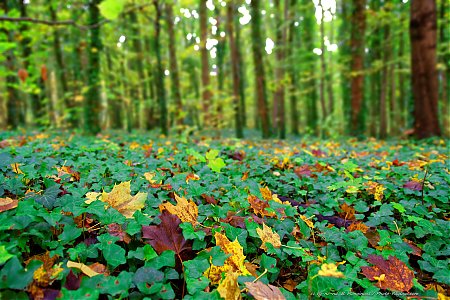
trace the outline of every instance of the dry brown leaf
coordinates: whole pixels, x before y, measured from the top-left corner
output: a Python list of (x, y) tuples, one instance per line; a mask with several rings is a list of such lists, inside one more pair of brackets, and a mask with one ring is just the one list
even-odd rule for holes
[(257, 300), (284, 300), (286, 299), (278, 287), (269, 284), (267, 285), (259, 281), (255, 282), (246, 282), (245, 284), (249, 291), (252, 296)]
[(369, 229), (369, 227), (362, 222), (360, 221), (356, 222), (354, 222), (348, 226), (350, 227), (346, 228), (349, 230), (347, 231), (354, 231), (359, 230), (364, 233), (366, 233)]
[(12, 199), (8, 197), (4, 198), (0, 198), (0, 212), (2, 212), (16, 208), (18, 205), (18, 200)]
[(174, 193), (177, 204), (176, 206), (170, 203), (164, 203), (159, 206), (160, 211), (166, 210), (172, 214), (178, 216), (182, 222), (190, 222), (195, 227), (198, 223), (197, 219), (198, 215), (198, 207), (193, 201), (189, 201), (183, 197), (180, 197)]
[(220, 296), (226, 300), (237, 300), (241, 299), (241, 295), (239, 286), (237, 281), (239, 274), (236, 272), (230, 272), (226, 273), (225, 277), (219, 284), (217, 290), (219, 292)]
[(363, 273), (369, 280), (377, 280), (376, 286), (382, 289), (388, 289), (392, 291), (407, 292), (413, 287), (414, 272), (408, 268), (404, 262), (393, 256), (389, 256), (388, 260), (384, 260), (382, 256), (374, 255), (368, 255), (368, 262), (375, 266), (366, 266), (360, 267)]
[(257, 228), (256, 230), (258, 235), (262, 241), (262, 244), (260, 248), (266, 251), (267, 251), (267, 247), (265, 243), (268, 242), (272, 244), (275, 248), (280, 248), (281, 246), (280, 236), (269, 227), (267, 226), (263, 223), (263, 229)]
[(253, 195), (249, 195), (248, 197), (248, 201), (250, 204), (255, 214), (258, 214), (262, 216), (262, 217), (266, 216), (271, 217), (277, 216), (272, 212), (268, 212), (266, 209), (270, 207), (267, 201), (261, 200), (257, 198), (257, 197)]
[(340, 214), (342, 218), (346, 219), (347, 220), (355, 220), (355, 209), (347, 204), (348, 203), (343, 203), (340, 207), (343, 212)]

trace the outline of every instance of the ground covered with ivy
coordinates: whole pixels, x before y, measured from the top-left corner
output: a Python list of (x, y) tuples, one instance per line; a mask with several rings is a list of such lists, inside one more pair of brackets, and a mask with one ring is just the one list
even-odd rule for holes
[(321, 141), (306, 138), (286, 142), (204, 138), (198, 137), (171, 139), (155, 136), (112, 134), (93, 137), (65, 134), (26, 134), (3, 132), (0, 138), (0, 299), (7, 299), (144, 299), (300, 299), (315, 298), (346, 299), (393, 299), (422, 296), (435, 297), (449, 295), (450, 276), (449, 199), (450, 181), (447, 141), (437, 139), (421, 142), (404, 140), (396, 141), (359, 140)]

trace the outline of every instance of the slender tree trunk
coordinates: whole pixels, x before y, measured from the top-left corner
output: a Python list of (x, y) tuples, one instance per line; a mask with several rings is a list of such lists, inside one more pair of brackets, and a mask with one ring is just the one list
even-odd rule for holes
[(156, 84), (157, 94), (160, 111), (160, 125), (162, 133), (167, 136), (169, 132), (168, 126), (167, 111), (166, 97), (165, 92), (164, 77), (164, 73), (162, 64), (160, 44), (160, 29), (161, 9), (160, 4), (158, 0), (154, 0), (154, 5), (156, 10), (155, 23), (154, 25), (155, 29), (154, 47), (157, 64), (155, 79), (156, 79)]
[(379, 138), (384, 139), (387, 137), (387, 96), (389, 87), (388, 82), (388, 69), (389, 71), (388, 65), (390, 61), (391, 57), (390, 40), (390, 29), (388, 24), (384, 28), (384, 37), (383, 44), (384, 42), (383, 53), (383, 59), (384, 61), (382, 69), (381, 78), (382, 78), (381, 83), (380, 90), (381, 88), (380, 97), (380, 117)]
[(251, 3), (251, 12), (252, 22), (251, 26), (252, 32), (252, 48), (255, 71), (255, 85), (258, 108), (258, 113), (261, 124), (262, 134), (262, 138), (270, 138), (270, 124), (267, 101), (266, 90), (266, 83), (262, 51), (264, 47), (262, 40), (261, 33), (260, 0), (253, 0)]
[(206, 4), (207, 0), (200, 0), (199, 12), (200, 20), (200, 37), (201, 43), (200, 50), (201, 54), (202, 76), (202, 94), (203, 126), (208, 128), (210, 125), (210, 120), (211, 116), (210, 111), (211, 101), (212, 95), (210, 87), (210, 75), (208, 57), (209, 54), (206, 45), (208, 35), (207, 32), (208, 27), (207, 22), (207, 18), (208, 16)]
[(237, 138), (243, 138), (243, 131), (241, 111), (240, 103), (240, 92), (239, 67), (238, 54), (237, 47), (235, 42), (233, 25), (234, 21), (235, 8), (234, 1), (232, 0), (227, 4), (227, 29), (230, 47), (230, 57), (232, 73), (233, 87), (233, 101), (235, 121), (235, 129)]
[(172, 3), (167, 2), (165, 6), (166, 15), (167, 19), (167, 24), (169, 40), (169, 59), (170, 65), (171, 87), (172, 95), (174, 102), (176, 106), (176, 112), (175, 117), (177, 125), (182, 125), (183, 121), (182, 118), (182, 114), (183, 108), (181, 95), (180, 84), (180, 78), (179, 74), (177, 54), (176, 47), (176, 40), (174, 28), (173, 7)]
[(290, 108), (291, 130), (293, 135), (299, 135), (299, 115), (297, 105), (297, 89), (299, 86), (297, 70), (297, 63), (295, 55), (293, 50), (297, 48), (296, 42), (296, 36), (297, 32), (295, 25), (295, 15), (297, 0), (290, 0), (289, 14), (288, 18), (289, 22), (289, 33), (286, 52), (286, 56), (288, 59), (289, 65), (288, 69), (290, 78), (289, 90)]
[(135, 87), (137, 95), (137, 99), (138, 103), (137, 108), (137, 112), (139, 129), (143, 130), (147, 129), (147, 122), (146, 117), (148, 108), (146, 104), (149, 99), (147, 87), (145, 83), (147, 80), (147, 75), (144, 69), (144, 54), (141, 39), (140, 24), (136, 12), (132, 11), (129, 13), (131, 24), (133, 50), (135, 51), (136, 55), (133, 63), (138, 74), (139, 79), (136, 83)]
[(287, 18), (283, 12), (287, 12), (287, 6), (284, 11), (279, 0), (275, 0), (276, 18), (276, 24), (277, 28), (276, 33), (276, 59), (277, 63), (275, 69), (275, 73), (276, 89), (274, 93), (274, 103), (273, 107), (274, 111), (274, 129), (281, 140), (286, 138), (285, 117), (285, 85), (284, 80), (285, 66), (285, 57), (286, 37), (287, 35), (286, 30), (286, 26), (283, 26), (282, 20)]
[(246, 84), (245, 77), (245, 66), (240, 45), (241, 45), (240, 32), (241, 32), (240, 28), (239, 15), (235, 13), (234, 18), (234, 28), (236, 35), (236, 39), (235, 37), (236, 42), (237, 56), (238, 62), (239, 78), (240, 83), (239, 85), (240, 103), (241, 121), (244, 129), (247, 125), (247, 113), (245, 89)]
[(411, 45), (412, 87), (414, 102), (414, 125), (415, 135), (419, 138), (424, 138), (441, 135), (438, 116), (438, 74), (436, 68), (437, 16), (436, 15), (436, 0), (411, 0), (411, 7), (410, 32)]
[[(339, 50), (339, 60), (341, 67), (342, 65), (340, 76), (342, 96), (344, 120), (351, 120), (351, 95), (350, 91), (351, 67), (349, 67), (349, 63), (351, 58), (351, 52), (350, 45), (348, 37), (348, 32), (350, 28), (350, 11), (352, 3), (348, 1), (340, 1), (341, 5), (341, 15), (342, 21), (340, 25), (338, 33), (340, 42), (342, 40)], [(346, 122), (345, 126), (345, 130), (346, 134), (351, 134), (351, 122)]]
[(405, 86), (405, 76), (403, 73), (403, 57), (405, 53), (405, 40), (404, 36), (405, 34), (401, 31), (399, 39), (399, 50), (398, 54), (399, 58), (397, 68), (401, 71), (398, 73), (399, 93), (399, 113), (398, 124), (400, 128), (405, 129), (407, 125), (406, 122), (406, 117), (407, 100)]
[(327, 117), (327, 113), (325, 97), (325, 89), (326, 81), (325, 83), (327, 71), (326, 67), (325, 54), (326, 52), (324, 40), (324, 15), (325, 11), (322, 6), (323, 4), (323, 0), (321, 0), (320, 4), (322, 12), (322, 17), (320, 25), (320, 38), (321, 48), (320, 63), (321, 67), (320, 86), (319, 92), (320, 96), (320, 101), (322, 117), (322, 122), (324, 122), (325, 121)]
[[(334, 96), (333, 85), (334, 81), (333, 76), (334, 72), (333, 67), (333, 52), (327, 52), (328, 54), (328, 70), (325, 78), (326, 78), (327, 87), (328, 101), (328, 115), (332, 115), (334, 111)], [(330, 22), (330, 43), (332, 43), (334, 39), (334, 21)]]
[[(100, 88), (100, 53), (102, 46), (100, 32), (100, 27), (95, 26), (90, 29), (90, 44), (87, 50), (88, 52), (88, 61), (89, 59), (87, 74), (88, 72), (88, 89), (84, 103), (84, 128), (86, 133), (97, 134), (100, 130), (100, 123), (101, 101), (99, 86)], [(88, 7), (89, 13), (89, 24), (97, 24), (100, 20), (100, 15), (98, 5), (102, 0), (91, 0)]]
[[(23, 105), (20, 99), (18, 91), (16, 87), (18, 84), (17, 76), (16, 75), (17, 71), (16, 60), (14, 53), (12, 49), (6, 51), (6, 59), (5, 64), (8, 74), (6, 77), (7, 103), (6, 105), (7, 109), (7, 122), (8, 126), (12, 129), (16, 129), (20, 126), (24, 125), (25, 119), (23, 112)], [(5, 28), (1, 30), (6, 37), (9, 43), (14, 43), (13, 35), (11, 31)], [(7, 16), (10, 7), (8, 1), (3, 1), (5, 2), (0, 2), (0, 7), (4, 10)]]
[(361, 135), (364, 131), (363, 99), (364, 85), (364, 77), (363, 73), (364, 65), (364, 38), (366, 21), (365, 10), (366, 0), (353, 0), (353, 11), (351, 35), (351, 45), (352, 61), (351, 63), (353, 75), (351, 81), (351, 104), (352, 108), (351, 121), (351, 127), (353, 135)]

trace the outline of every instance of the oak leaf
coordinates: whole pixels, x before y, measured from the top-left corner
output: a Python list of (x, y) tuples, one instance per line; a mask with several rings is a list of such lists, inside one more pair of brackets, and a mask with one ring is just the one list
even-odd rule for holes
[(382, 289), (388, 289), (392, 291), (404, 292), (408, 292), (413, 286), (414, 272), (408, 268), (404, 262), (393, 256), (389, 256), (388, 260), (384, 260), (382, 256), (374, 255), (369, 255), (367, 261), (375, 266), (365, 266), (361, 267), (363, 273), (369, 280), (377, 280), (376, 286)]
[(257, 228), (256, 231), (258, 235), (262, 241), (262, 244), (260, 248), (266, 251), (267, 251), (266, 241), (272, 244), (275, 248), (280, 248), (281, 246), (280, 236), (269, 227), (265, 224), (263, 222), (263, 229)]
[(245, 282), (245, 284), (249, 291), (252, 296), (257, 300), (282, 300), (286, 299), (278, 287), (268, 284), (267, 285), (259, 281), (255, 282)]
[(220, 296), (226, 300), (237, 300), (241, 299), (241, 295), (239, 286), (237, 281), (238, 277), (239, 274), (235, 272), (228, 272), (225, 277), (219, 284), (217, 290), (219, 292)]
[(198, 207), (193, 201), (189, 201), (183, 197), (179, 197), (176, 193), (175, 195), (174, 193), (177, 204), (176, 206), (170, 203), (164, 203), (159, 206), (161, 212), (162, 211), (166, 210), (170, 213), (179, 217), (182, 222), (190, 222), (194, 227), (198, 224), (197, 220), (198, 214)]
[(115, 185), (110, 193), (104, 192), (101, 194), (94, 192), (87, 193), (85, 197), (89, 200), (84, 201), (89, 204), (90, 203), (98, 198), (100, 200), (107, 203), (110, 206), (118, 211), (127, 218), (132, 218), (134, 213), (138, 210), (140, 210), (144, 207), (147, 197), (147, 193), (142, 193), (140, 192), (133, 196), (131, 196), (131, 192), (130, 181), (126, 182), (123, 182), (118, 185)]
[(191, 245), (185, 239), (179, 226), (181, 222), (179, 218), (175, 215), (170, 214), (168, 211), (163, 211), (159, 218), (160, 218), (161, 222), (159, 225), (143, 226), (142, 229), (142, 237), (148, 241), (146, 242), (153, 246), (158, 255), (167, 250), (171, 250), (181, 257), (185, 257), (185, 256), (191, 249)]

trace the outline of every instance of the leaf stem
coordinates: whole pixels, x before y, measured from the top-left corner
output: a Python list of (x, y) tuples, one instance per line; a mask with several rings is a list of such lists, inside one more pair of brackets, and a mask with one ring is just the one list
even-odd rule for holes
[(257, 282), (260, 278), (264, 276), (268, 271), (268, 269), (266, 268), (263, 273), (260, 274), (257, 278), (253, 280), (253, 283)]

